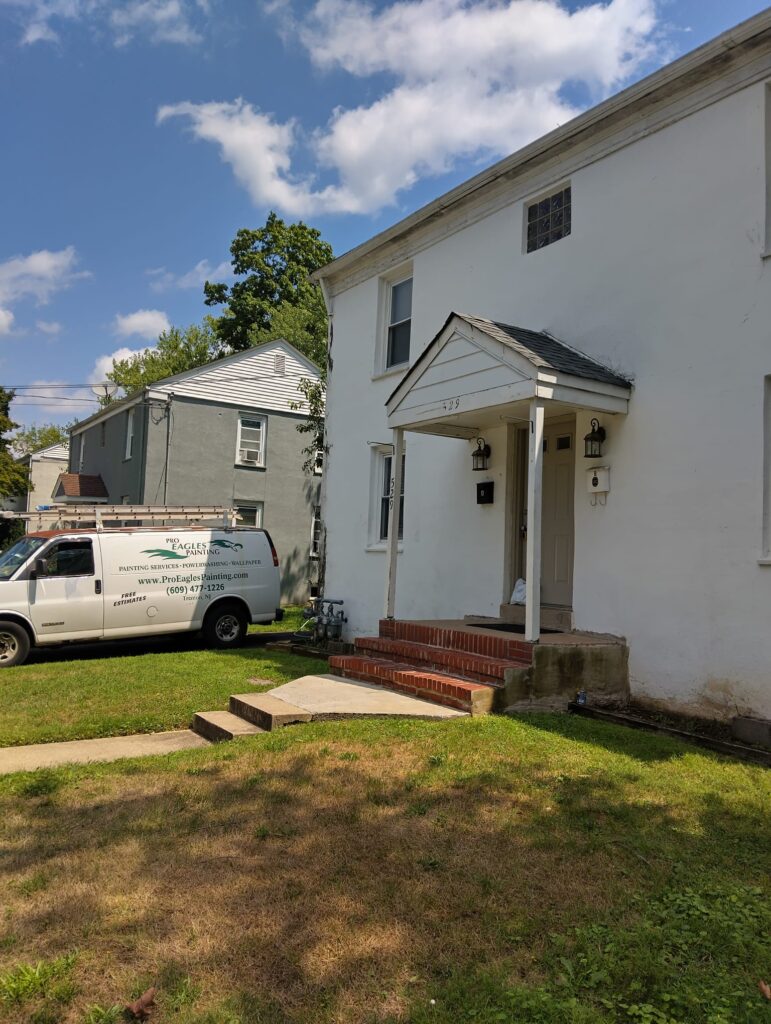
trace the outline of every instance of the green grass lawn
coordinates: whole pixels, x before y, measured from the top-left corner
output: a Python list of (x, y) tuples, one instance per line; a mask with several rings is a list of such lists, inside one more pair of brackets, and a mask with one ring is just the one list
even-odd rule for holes
[[(194, 711), (226, 709), (229, 694), (257, 689), (246, 681), (252, 676), (267, 680), (263, 690), (308, 673), (328, 671), (324, 661), (269, 651), (249, 643), (237, 650), (226, 652), (204, 649), (200, 640), (189, 635), (152, 641), (63, 648), (57, 651), (35, 652), (28, 664), (0, 672), (0, 746), (159, 731), (187, 727)], [(299, 614), (299, 610), (291, 611), (288, 629)], [(283, 628), (283, 622), (268, 628), (273, 631)]]
[(376, 720), (317, 723), (167, 757), (44, 771), (0, 779), (0, 1021), (39, 1024), (103, 1024), (121, 1019), (122, 1004), (157, 985), (156, 1021), (172, 1024), (760, 1024), (770, 1016), (757, 982), (771, 974), (769, 773), (667, 739), (568, 716), (534, 715), (518, 719), (495, 716), (439, 722)]

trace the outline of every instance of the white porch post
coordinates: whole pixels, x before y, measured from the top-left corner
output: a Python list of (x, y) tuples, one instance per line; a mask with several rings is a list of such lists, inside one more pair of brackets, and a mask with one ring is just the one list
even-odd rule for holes
[(530, 425), (527, 500), (526, 584), (526, 601), (525, 638), (529, 641), (538, 640), (540, 633), (541, 555), (543, 446), (545, 412), (543, 401), (537, 397), (530, 400)]
[(398, 553), (398, 534), (400, 499), (402, 489), (404, 444), (404, 431), (400, 427), (393, 430), (393, 454), (391, 468), (391, 480), (388, 525), (387, 550), (387, 578), (385, 604), (385, 618), (394, 618), (395, 599)]

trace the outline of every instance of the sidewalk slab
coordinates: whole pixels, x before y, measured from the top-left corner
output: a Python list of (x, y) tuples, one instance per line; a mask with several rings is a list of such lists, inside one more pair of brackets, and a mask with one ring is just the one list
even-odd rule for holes
[(206, 747), (210, 745), (208, 741), (190, 730), (177, 730), (157, 733), (39, 744), (23, 746), (0, 748), (0, 775), (70, 764), (84, 764), (92, 762), (107, 762), (133, 757), (164, 754), (187, 749)]
[(268, 692), (270, 696), (287, 702), (312, 714), (314, 719), (366, 716), (400, 716), (439, 719), (465, 717), (467, 713), (388, 689), (381, 686), (328, 674), (304, 676), (280, 686)]

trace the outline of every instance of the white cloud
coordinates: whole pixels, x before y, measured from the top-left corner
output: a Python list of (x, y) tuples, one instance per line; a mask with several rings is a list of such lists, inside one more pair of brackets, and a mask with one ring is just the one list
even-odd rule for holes
[(184, 45), (197, 45), (203, 38), (201, 30), (209, 13), (208, 3), (203, 0), (94, 0), (0, 0), (0, 8), (5, 7), (13, 11), (21, 22), (22, 32), (20, 41), (24, 46), (42, 42), (55, 43), (60, 41), (59, 28), (66, 23), (81, 23), (91, 30), (108, 32), (115, 46), (123, 46), (139, 38), (144, 38), (153, 43), (166, 43)]
[(215, 266), (206, 259), (202, 259), (191, 270), (181, 274), (175, 274), (164, 267), (156, 268), (146, 271), (147, 276), (151, 277), (150, 288), (156, 292), (162, 292), (173, 289), (183, 289), (202, 288), (206, 281), (217, 282), (228, 280), (233, 277), (232, 267), (229, 261), (224, 261)]
[(104, 382), (107, 378), (107, 373), (111, 371), (113, 366), (113, 361), (121, 361), (143, 353), (148, 350), (145, 348), (137, 349), (133, 349), (126, 347), (121, 347), (109, 354), (102, 355), (97, 358), (88, 379), (89, 384), (98, 384)]
[(68, 287), (77, 280), (90, 276), (88, 272), (76, 270), (77, 262), (77, 255), (73, 246), (58, 251), (42, 250), (34, 252), (27, 256), (15, 256), (0, 263), (0, 302), (9, 304), (31, 296), (40, 304), (46, 304), (53, 294)]
[(56, 336), (61, 332), (62, 328), (61, 323), (54, 321), (49, 321), (39, 320), (35, 322), (37, 330), (49, 336)]
[[(333, 110), (328, 122), (305, 138), (295, 120), (282, 121), (244, 101), (173, 104), (158, 109), (159, 124), (175, 116), (186, 120), (196, 138), (218, 144), (222, 157), (258, 206), (273, 205), (292, 215), (372, 212), (395, 202), (399, 192), (423, 177), (445, 173), (461, 158), (488, 159), (509, 153), (579, 113), (564, 97), (565, 85), (579, 84), (598, 100), (627, 80), (645, 60), (654, 56), (655, 0), (611, 0), (570, 11), (555, 0), (485, 0), (470, 5), (466, 0), (404, 0), (378, 9), (358, 0), (318, 0), (307, 16), (296, 23), (284, 2), (277, 6), (288, 46), (300, 42), (320, 70), (342, 70), (357, 79), (386, 74), (394, 84), (375, 101), (354, 108)], [(303, 143), (331, 185), (296, 172), (296, 156)]]
[[(45, 305), (56, 292), (66, 289), (79, 280), (90, 276), (88, 272), (77, 270), (78, 257), (73, 246), (58, 251), (40, 250), (25, 256), (14, 256), (0, 263), (0, 335), (10, 333), (14, 319), (12, 307), (22, 301), (32, 299), (39, 305)], [(38, 321), (38, 328), (48, 333), (54, 333), (52, 327), (59, 329), (59, 325), (50, 324), (45, 321)]]
[(129, 337), (135, 335), (150, 340), (156, 340), (161, 333), (168, 330), (171, 325), (166, 314), (159, 310), (141, 309), (126, 315), (116, 314), (114, 328), (116, 334), (122, 337)]

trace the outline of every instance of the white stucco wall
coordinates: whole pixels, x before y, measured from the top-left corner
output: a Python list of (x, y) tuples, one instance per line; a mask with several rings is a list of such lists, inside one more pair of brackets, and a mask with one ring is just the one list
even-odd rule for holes
[[(523, 183), (518, 181), (511, 205), (412, 256), (414, 275), (412, 358), (417, 358), (453, 309), (551, 333), (636, 379), (628, 417), (600, 417), (609, 434), (603, 463), (611, 467), (611, 489), (606, 506), (591, 507), (585, 488), (585, 461), (577, 451), (575, 514), (574, 610), (577, 628), (621, 634), (628, 638), (634, 693), (721, 714), (745, 710), (771, 715), (771, 566), (761, 566), (764, 376), (771, 373), (771, 261), (760, 258), (765, 242), (764, 83), (752, 85), (572, 174), (573, 235), (531, 255), (522, 252)], [(505, 486), (505, 426), (484, 434), (493, 448), (490, 478), (497, 480), (494, 506), (476, 507), (469, 442), (407, 434), (405, 534), (397, 585), (396, 616), (423, 618), (497, 613), (504, 584)], [(384, 403), (400, 376), (372, 380), (378, 313), (377, 275), (334, 297), (334, 365), (329, 388), (327, 438), (332, 447), (326, 476), (327, 594), (346, 599), (351, 634), (374, 631), (384, 603), (385, 555), (366, 550), (370, 494), (370, 441), (389, 441)], [(587, 431), (589, 416), (578, 416), (577, 437)], [(550, 180), (562, 184), (558, 166)]]

